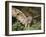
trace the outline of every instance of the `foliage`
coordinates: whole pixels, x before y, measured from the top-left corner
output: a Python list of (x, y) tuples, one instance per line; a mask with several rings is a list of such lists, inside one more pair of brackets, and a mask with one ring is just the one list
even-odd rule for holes
[[(17, 21), (17, 22), (14, 23), (12, 29), (14, 31), (26, 30), (24, 26), (24, 25), (21, 24), (21, 23)], [(28, 30), (40, 30), (41, 29), (41, 25), (39, 21), (38, 23), (33, 23), (32, 26), (30, 26)], [(26, 26), (26, 28), (27, 28), (27, 27)]]

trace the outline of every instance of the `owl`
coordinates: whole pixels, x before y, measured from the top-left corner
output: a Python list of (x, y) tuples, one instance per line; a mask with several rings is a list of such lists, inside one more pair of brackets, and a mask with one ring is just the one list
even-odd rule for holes
[(16, 17), (16, 19), (20, 21), (25, 27), (26, 28), (29, 24), (29, 27), (32, 21), (32, 16), (27, 13), (29, 15), (26, 16), (23, 12), (16, 8), (12, 8), (12, 16), (15, 17)]

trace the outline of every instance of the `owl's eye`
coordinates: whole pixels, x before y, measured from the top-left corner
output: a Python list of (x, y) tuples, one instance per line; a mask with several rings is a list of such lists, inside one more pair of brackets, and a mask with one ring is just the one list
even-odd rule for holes
[(19, 15), (19, 14), (20, 13), (16, 14)]
[(26, 17), (28, 17), (27, 15)]

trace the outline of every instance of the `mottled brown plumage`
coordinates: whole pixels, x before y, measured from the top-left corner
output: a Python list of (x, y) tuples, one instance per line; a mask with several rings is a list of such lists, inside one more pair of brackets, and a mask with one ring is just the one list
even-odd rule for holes
[(31, 13), (27, 13), (25, 14), (21, 11), (19, 9), (13, 8), (12, 11), (12, 16), (15, 17), (17, 17), (15, 18), (21, 22), (21, 23), (25, 25), (25, 29), (27, 26), (28, 25), (30, 25), (32, 21), (32, 15), (29, 14)]

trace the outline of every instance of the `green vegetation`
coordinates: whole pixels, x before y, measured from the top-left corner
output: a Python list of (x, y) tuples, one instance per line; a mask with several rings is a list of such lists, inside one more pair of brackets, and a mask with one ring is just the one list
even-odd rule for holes
[[(17, 21), (17, 22), (14, 23), (12, 27), (12, 30), (15, 31), (26, 30), (24, 26), (24, 25)], [(30, 26), (28, 30), (40, 30), (41, 29), (41, 25), (39, 21), (38, 23), (31, 24), (33, 25), (31, 26)], [(26, 28), (27, 28), (27, 27), (26, 26)]]

